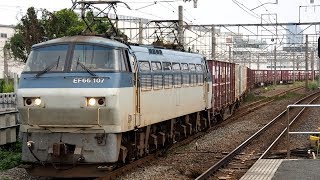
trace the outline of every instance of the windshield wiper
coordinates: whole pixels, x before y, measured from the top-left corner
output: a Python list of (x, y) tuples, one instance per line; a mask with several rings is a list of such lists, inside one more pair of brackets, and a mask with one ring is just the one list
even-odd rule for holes
[(56, 65), (57, 68), (59, 64), (60, 56), (59, 56), (57, 60), (58, 61), (56, 61), (50, 65), (48, 66), (43, 70), (37, 73), (35, 76), (37, 78), (42, 75), (49, 71)]
[(77, 64), (78, 65), (79, 65), (91, 75), (94, 76), (98, 76), (94, 73), (87, 67), (82, 63), (78, 60), (80, 59), (78, 57)]

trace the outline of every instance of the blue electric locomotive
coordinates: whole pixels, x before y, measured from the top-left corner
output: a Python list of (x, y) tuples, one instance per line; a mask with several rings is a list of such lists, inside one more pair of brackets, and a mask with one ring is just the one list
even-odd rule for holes
[[(100, 170), (120, 162), (127, 162), (145, 155), (152, 151), (209, 126), (209, 114), (207, 110), (211, 108), (212, 84), (205, 60), (201, 55), (158, 48), (151, 46), (138, 46), (128, 45), (117, 41), (95, 36), (75, 36), (50, 40), (33, 46), (25, 67), (22, 73), (18, 91), (18, 107), (21, 119), (20, 129), (23, 141), (22, 161), (26, 164), (30, 164), (29, 172), (34, 175), (57, 176), (68, 176), (66, 169), (72, 170), (80, 166), (89, 167)], [(75, 176), (100, 176), (90, 171), (91, 175), (81, 173)], [(44, 168), (48, 171), (40, 171)]]

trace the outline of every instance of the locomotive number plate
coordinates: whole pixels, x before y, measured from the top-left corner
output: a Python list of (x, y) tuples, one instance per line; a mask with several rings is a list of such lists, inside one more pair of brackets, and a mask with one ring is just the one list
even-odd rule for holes
[(75, 84), (80, 83), (103, 83), (105, 79), (103, 78), (74, 78), (72, 82)]

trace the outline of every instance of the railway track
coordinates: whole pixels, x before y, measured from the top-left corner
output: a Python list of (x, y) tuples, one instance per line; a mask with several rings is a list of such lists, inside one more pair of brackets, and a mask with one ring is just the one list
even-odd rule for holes
[(275, 94), (271, 97), (266, 97), (262, 99), (240, 107), (239, 110), (246, 109), (247, 109), (253, 106), (257, 106), (261, 104), (263, 104), (263, 105), (267, 102), (269, 103), (273, 101), (274, 99), (274, 97), (280, 96), (284, 95), (289, 92), (292, 92), (304, 89), (304, 87), (300, 86), (298, 87), (297, 87), (290, 89), (286, 91), (280, 92)]
[(289, 92), (293, 92), (298, 91), (304, 89), (304, 87), (300, 86), (288, 90), (286, 91), (280, 92), (270, 97), (266, 97), (262, 99), (251, 103), (244, 106), (240, 106), (240, 108), (238, 108), (234, 115), (227, 117), (224, 124), (230, 121), (232, 121), (240, 118), (241, 117), (246, 115), (269, 104), (274, 101), (276, 97), (279, 97), (284, 95)]
[[(227, 178), (231, 178), (238, 179), (254, 164), (256, 160), (262, 158), (278, 143), (280, 138), (282, 137), (286, 130), (287, 122), (286, 110), (284, 110), (267, 124), (255, 133), (245, 141), (216, 163), (195, 179), (199, 180), (211, 178), (216, 179)], [(320, 92), (316, 92), (303, 98), (294, 104), (308, 104), (312, 102), (320, 96)], [(290, 119), (296, 120), (305, 108), (301, 109), (296, 108), (290, 112)]]
[[(137, 160), (129, 164), (109, 172), (103, 177), (97, 178), (100, 179), (114, 179), (122, 174), (142, 165), (153, 160), (163, 153), (167, 152), (163, 149), (162, 151), (155, 154), (150, 155)], [(273, 101), (274, 101), (274, 97), (281, 96), (289, 92), (296, 91), (304, 88), (302, 87), (295, 87), (297, 88), (290, 89), (286, 91), (278, 93), (271, 97), (267, 98), (265, 98), (257, 102), (255, 102), (241, 108), (241, 109), (245, 109), (246, 113), (240, 113), (236, 115), (237, 117), (238, 118), (242, 116), (260, 108)], [(175, 148), (183, 146), (201, 137), (212, 130), (216, 128), (216, 126), (213, 126), (205, 132), (200, 132), (185, 139), (177, 143), (172, 145), (170, 148)], [(235, 118), (229, 118), (228, 121), (229, 121)]]

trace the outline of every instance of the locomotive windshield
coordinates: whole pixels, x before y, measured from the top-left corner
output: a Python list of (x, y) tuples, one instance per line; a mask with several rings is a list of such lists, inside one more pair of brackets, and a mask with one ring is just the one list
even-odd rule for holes
[(51, 68), (47, 70), (50, 71), (63, 71), (65, 66), (65, 62), (68, 48), (68, 45), (51, 45), (53, 46), (48, 46), (44, 47), (36, 48), (32, 50), (28, 58), (24, 71), (42, 71), (47, 68), (49, 67)]
[[(118, 49), (107, 47), (88, 44), (75, 44), (73, 49), (72, 46), (59, 44), (61, 45), (55, 45), (40, 47), (32, 49), (27, 61), (24, 71), (41, 72), (36, 75), (40, 75), (49, 72), (59, 72), (63, 71), (80, 72), (91, 70), (89, 71), (126, 71), (126, 65), (124, 55), (122, 51)], [(66, 62), (70, 60), (67, 57), (68, 47), (73, 50), (70, 62), (71, 66), (65, 66)]]
[(89, 45), (75, 45), (73, 56), (72, 58), (71, 71), (87, 71), (78, 64), (82, 64), (87, 68), (92, 71), (125, 71), (126, 69), (125, 63), (124, 60), (123, 55), (120, 50), (115, 49), (101, 46)]

